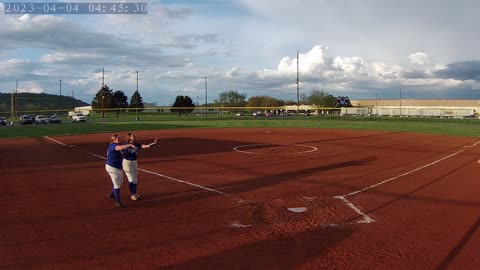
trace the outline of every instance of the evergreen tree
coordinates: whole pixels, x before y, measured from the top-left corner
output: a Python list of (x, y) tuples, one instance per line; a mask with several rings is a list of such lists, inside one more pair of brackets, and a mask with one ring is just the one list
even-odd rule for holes
[(102, 119), (104, 116), (105, 110), (111, 108), (112, 108), (112, 98), (113, 94), (112, 92), (107, 85), (104, 85), (96, 94), (94, 98), (91, 103), (92, 109), (96, 112), (101, 111), (102, 113)]
[(125, 111), (125, 108), (129, 107), (128, 106), (128, 99), (126, 95), (125, 95), (123, 91), (116, 91), (113, 93), (112, 100), (112, 108), (116, 108), (117, 117), (119, 116), (119, 112), (121, 111)]
[(142, 98), (139, 92), (137, 91), (135, 91), (131, 97), (130, 99), (129, 108), (135, 109), (134, 111), (140, 112), (143, 111), (144, 105)]
[(170, 110), (172, 112), (178, 112), (179, 116), (183, 113), (188, 114), (186, 113), (190, 113), (194, 110), (195, 106), (192, 100), (189, 96), (184, 96), (180, 95), (182, 96), (177, 96), (175, 101)]

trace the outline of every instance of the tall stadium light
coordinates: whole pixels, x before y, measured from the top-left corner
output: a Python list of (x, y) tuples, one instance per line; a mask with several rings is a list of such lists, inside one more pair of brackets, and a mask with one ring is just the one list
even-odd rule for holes
[(207, 77), (205, 77), (205, 118), (207, 118), (208, 107), (207, 88), (208, 90), (207, 85)]
[(299, 51), (297, 51), (297, 77), (296, 81), (297, 91), (297, 115), (299, 118)]
[(402, 115), (402, 92), (400, 87), (400, 94), (399, 98), (400, 106), (400, 118)]
[(14, 110), (15, 112), (14, 105), (14, 92), (12, 89), (11, 98), (11, 111), (10, 120), (10, 124), (13, 125), (14, 117)]
[[(138, 109), (139, 103), (138, 105), (138, 100), (136, 106), (137, 107), (136, 110), (136, 121), (139, 121)], [(138, 94), (138, 77), (139, 71), (136, 71), (137, 78), (136, 79), (136, 90)]]
[(62, 83), (61, 85), (62, 80), (60, 78), (59, 83), (59, 92), (60, 100), (59, 98), (60, 108), (58, 109), (62, 110), (62, 94), (61, 89)]

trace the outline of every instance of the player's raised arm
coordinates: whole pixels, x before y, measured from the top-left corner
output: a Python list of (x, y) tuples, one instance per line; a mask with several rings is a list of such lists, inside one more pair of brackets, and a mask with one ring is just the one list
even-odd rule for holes
[(115, 148), (116, 151), (120, 151), (130, 148), (135, 148), (133, 149), (137, 150), (137, 147), (135, 145), (131, 144), (126, 144), (122, 145), (117, 145)]
[(150, 148), (155, 146), (157, 142), (157, 138), (156, 136), (154, 142), (150, 143), (151, 144), (146, 144), (142, 145), (142, 148)]

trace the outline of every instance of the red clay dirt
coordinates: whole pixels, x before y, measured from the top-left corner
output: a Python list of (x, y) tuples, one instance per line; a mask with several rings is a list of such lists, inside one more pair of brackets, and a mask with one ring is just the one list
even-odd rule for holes
[[(313, 269), (480, 269), (480, 182), (478, 178), (480, 145), (474, 145), (479, 139), (413, 133), (316, 129), (253, 129), (208, 129), (136, 131), (138, 141), (147, 143), (158, 135), (157, 147), (139, 152), (139, 192), (143, 198), (139, 201), (129, 201), (127, 184), (122, 186), (122, 197), (127, 208), (116, 208), (106, 195), (111, 188), (111, 182), (104, 169), (104, 158), (110, 134), (99, 134), (48, 138), (0, 139), (2, 194), (0, 198), (0, 269)], [(306, 207), (306, 212), (296, 213), (286, 210), (293, 207)], [(358, 212), (336, 196), (344, 196)], [(368, 218), (375, 222), (362, 224)]]

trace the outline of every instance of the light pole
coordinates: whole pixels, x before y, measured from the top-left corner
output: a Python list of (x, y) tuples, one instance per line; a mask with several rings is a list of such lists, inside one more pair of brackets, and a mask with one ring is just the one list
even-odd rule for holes
[(402, 115), (402, 96), (401, 87), (400, 89), (400, 97), (399, 95), (400, 100), (399, 98), (400, 104), (400, 118)]
[(299, 117), (299, 51), (297, 51), (297, 77), (296, 81), (297, 95), (297, 117)]
[(205, 118), (207, 118), (208, 106), (207, 91), (207, 77), (205, 77)]
[(104, 98), (105, 92), (104, 94), (104, 89), (102, 86), (102, 119), (104, 116)]
[(59, 82), (59, 86), (60, 100), (59, 98), (60, 108), (58, 109), (62, 110), (62, 100), (61, 85), (62, 87), (61, 83), (62, 81), (60, 78)]
[[(136, 121), (139, 121), (138, 108), (139, 105), (137, 100), (136, 109)], [(136, 89), (138, 95), (138, 77), (139, 71), (136, 71), (137, 76), (136, 83)]]

